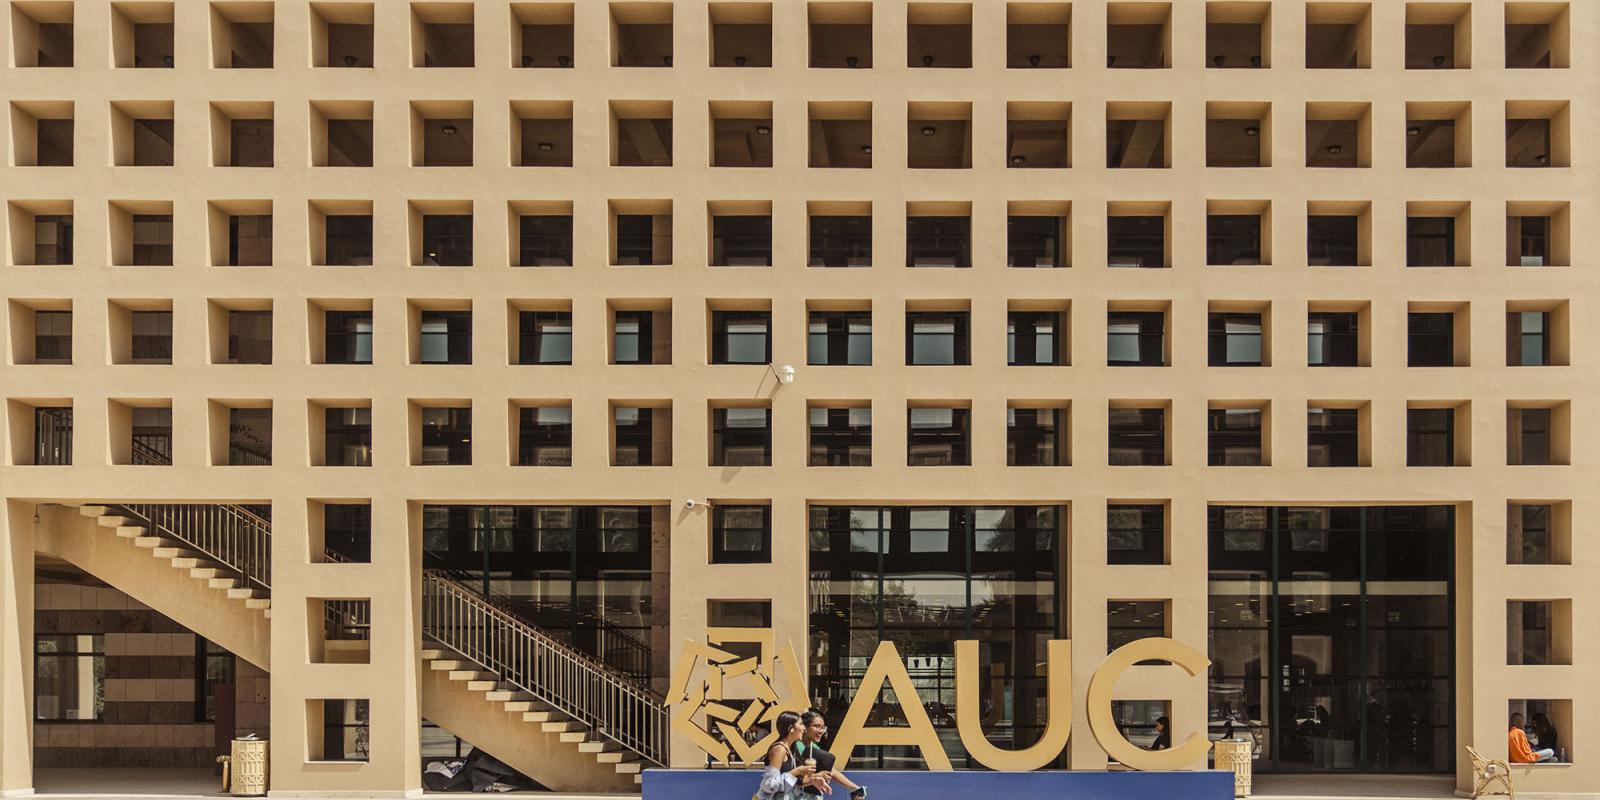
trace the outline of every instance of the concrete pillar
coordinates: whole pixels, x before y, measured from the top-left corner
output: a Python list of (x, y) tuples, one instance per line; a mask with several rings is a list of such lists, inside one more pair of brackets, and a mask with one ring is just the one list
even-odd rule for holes
[(33, 504), (8, 500), (0, 517), (0, 797), (25, 796), (33, 792), (32, 750), (34, 601)]

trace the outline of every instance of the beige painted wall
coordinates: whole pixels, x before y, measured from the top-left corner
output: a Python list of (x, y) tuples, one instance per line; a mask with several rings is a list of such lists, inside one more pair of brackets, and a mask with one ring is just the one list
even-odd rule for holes
[[(1583, 260), (1596, 244), (1584, 210), (1598, 199), (1593, 149), (1580, 145), (1570, 168), (1511, 172), (1498, 165), (1505, 100), (1569, 98), (1575, 143), (1600, 128), (1600, 73), (1588, 59), (1600, 30), (1600, 8), (1572, 3), (1573, 67), (1549, 71), (1501, 70), (1503, 3), (1472, 0), (1472, 70), (1403, 72), (1403, 3), (1373, 3), (1371, 70), (1305, 72), (1302, 2), (1272, 2), (1271, 70), (1203, 70), (1204, 3), (1174, 2), (1172, 70), (1105, 70), (1104, 2), (1073, 2), (1072, 70), (1004, 71), (1002, 4), (976, 3), (971, 70), (905, 68), (903, 1), (874, 3), (875, 68), (848, 73), (805, 68), (805, 3), (775, 3), (774, 69), (745, 71), (708, 68), (706, 0), (676, 2), (674, 69), (607, 69), (607, 3), (578, 2), (575, 69), (512, 71), (507, 1), (476, 2), (477, 69), (413, 69), (407, 4), (379, 2), (376, 70), (312, 69), (306, 0), (276, 2), (277, 66), (272, 72), (211, 69), (206, 4), (179, 0), (175, 72), (110, 69), (110, 4), (76, 3), (77, 68), (2, 71), (0, 100), (75, 101), (78, 165), (69, 169), (0, 166), (3, 200), (72, 200), (78, 264), (70, 268), (0, 267), (0, 292), (8, 299), (70, 300), (77, 313), (73, 366), (0, 366), (0, 390), (8, 399), (71, 398), (76, 410), (76, 467), (0, 466), (7, 506), (0, 685), (8, 709), (26, 709), (31, 500), (246, 500), (274, 505), (274, 605), (295, 609), (311, 596), (373, 599), (372, 664), (307, 664), (303, 614), (278, 614), (272, 635), (274, 787), (284, 792), (417, 789), (417, 543), (421, 502), (660, 502), (671, 506), (674, 639), (699, 630), (708, 598), (773, 598), (778, 635), (804, 640), (806, 503), (1071, 502), (1070, 626), (1078, 697), (1104, 645), (1104, 599), (1156, 586), (1174, 602), (1173, 635), (1202, 649), (1206, 643), (1204, 513), (1207, 502), (1458, 502), (1459, 741), (1503, 753), (1506, 699), (1531, 692), (1574, 700), (1576, 727), (1563, 735), (1580, 763), (1520, 777), (1524, 791), (1588, 791), (1600, 784), (1600, 644), (1577, 636), (1570, 667), (1505, 667), (1501, 654), (1506, 598), (1571, 598), (1578, 623), (1600, 615), (1600, 593), (1584, 581), (1600, 558), (1586, 543), (1597, 469), (1585, 402), (1596, 395), (1594, 282)], [(766, 367), (706, 366), (707, 300), (771, 299), (776, 363), (798, 366), (798, 381), (775, 392)], [(930, 199), (971, 202), (975, 269), (909, 271), (902, 267), (905, 203)], [(1501, 267), (1506, 200), (1570, 200), (1576, 267), (1531, 270)], [(574, 467), (532, 470), (507, 466), (507, 398), (571, 398), (576, 429)], [(1471, 101), (1473, 168), (1408, 172), (1402, 165), (1406, 100)], [(804, 367), (806, 299), (871, 299), (876, 369)], [(804, 467), (808, 399), (870, 400), (878, 421), (871, 470)], [(707, 567), (708, 514), (682, 509), (684, 498), (771, 500), (774, 512), (774, 564)], [(1170, 101), (1172, 169), (1109, 172), (1100, 167), (1106, 102)], [(1072, 101), (1072, 169), (1002, 171), (1006, 101)], [(858, 271), (805, 268), (806, 201), (870, 201), (874, 213), (875, 267)], [(1499, 367), (1507, 299), (1570, 299), (1572, 366), (1538, 369)], [(1006, 201), (1071, 201), (1073, 268), (1061, 272), (1004, 269)], [(1506, 499), (1571, 500), (1576, 538), (1571, 567), (1509, 567), (1503, 562)], [(1308, 369), (1301, 353), (1308, 300), (1370, 300), (1372, 366), (1357, 371)], [(1073, 467), (1005, 469), (1003, 410), (1011, 400), (1072, 400)], [(706, 402), (771, 395), (775, 415), (772, 468), (708, 468)], [(1302, 167), (1304, 102), (1371, 102), (1372, 168), (1310, 171)], [(905, 302), (971, 298), (973, 367), (901, 367)], [(507, 299), (570, 299), (575, 331), (573, 367), (508, 367), (503, 315)], [(1102, 563), (1106, 499), (1170, 499), (1174, 534), (1170, 567), (1111, 567)], [(874, 117), (874, 170), (805, 169), (808, 101), (871, 101)], [(1301, 257), (1308, 200), (1371, 200), (1372, 267), (1308, 270)], [(1208, 269), (1202, 262), (1207, 199), (1271, 200), (1273, 266)], [(1071, 299), (1072, 368), (1007, 369), (1003, 357), (1007, 300)], [(1406, 400), (1469, 400), (1473, 467), (1422, 470), (1402, 466)], [(971, 468), (904, 467), (906, 401), (970, 399), (975, 427)], [(614, 298), (672, 300), (673, 367), (605, 367), (605, 303)], [(577, 268), (526, 271), (506, 265), (509, 201), (571, 200)], [(1471, 268), (1406, 270), (1401, 255), (1406, 201), (1471, 202)], [(1371, 467), (1310, 471), (1303, 466), (1307, 400), (1370, 400)], [(772, 269), (707, 268), (706, 202), (771, 201), (776, 252)], [(1205, 102), (1224, 100), (1272, 103), (1271, 169), (1205, 169)], [(475, 209), (475, 268), (407, 267), (408, 201), (469, 200)], [(364, 766), (305, 763), (305, 701), (330, 697), (372, 699), (374, 761)], [(1107, 202), (1171, 202), (1171, 271), (1107, 270), (1104, 265)], [(1472, 367), (1418, 371), (1402, 365), (1407, 301), (1470, 302)], [(508, 166), (510, 100), (572, 100), (576, 168), (523, 170)], [(672, 399), (674, 467), (609, 468), (604, 449), (611, 400)], [(675, 264), (659, 268), (605, 267), (610, 200), (673, 200)], [(278, 130), (274, 170), (209, 167), (212, 100), (272, 100)], [(1103, 318), (1110, 301), (1170, 301), (1173, 367), (1106, 369)], [(1507, 400), (1572, 400), (1571, 466), (1502, 467)], [(1270, 302), (1272, 368), (1206, 369), (1204, 320), (1210, 299)], [(375, 453), (371, 469), (309, 467), (308, 399), (371, 399)], [(771, 101), (776, 166), (770, 170), (709, 169), (709, 100)], [(206, 303), (217, 298), (272, 300), (276, 362), (270, 367), (209, 365)], [(373, 268), (308, 267), (309, 200), (371, 200), (376, 220)], [(1205, 414), (1208, 400), (1270, 400), (1273, 467), (1205, 467)], [(1105, 467), (1105, 406), (1117, 398), (1171, 401), (1171, 467)], [(907, 102), (971, 102), (972, 169), (905, 170)], [(308, 299), (370, 299), (378, 326), (372, 367), (310, 365)], [(311, 564), (308, 560), (306, 498), (366, 498), (375, 505), (372, 565)], [(610, 99), (674, 102), (674, 168), (608, 168)], [(176, 218), (175, 267), (109, 267), (108, 201), (171, 201)], [(109, 366), (108, 300), (170, 299), (177, 331), (173, 366)], [(473, 467), (409, 467), (408, 402), (468, 398), (475, 409)], [(270, 400), (276, 434), (272, 468), (209, 467), (208, 401)], [(469, 300), (476, 316), (474, 366), (408, 366), (407, 302)], [(208, 201), (272, 200), (274, 268), (209, 267)], [(347, 98), (374, 102), (375, 168), (311, 168), (311, 102)], [(176, 119), (176, 167), (111, 167), (111, 101), (171, 99)], [(472, 168), (411, 167), (411, 100), (471, 100), (477, 160)], [(176, 436), (173, 468), (112, 466), (111, 403), (170, 397)], [(1179, 738), (1202, 728), (1205, 685), (1162, 668), (1136, 668), (1120, 696), (1173, 696)], [(26, 719), (7, 713), (0, 786), (27, 787)], [(1071, 750), (1074, 767), (1103, 765), (1078, 703)], [(10, 14), (0, 14), (0, 41), (10, 41)], [(681, 746), (673, 763), (698, 763)]]

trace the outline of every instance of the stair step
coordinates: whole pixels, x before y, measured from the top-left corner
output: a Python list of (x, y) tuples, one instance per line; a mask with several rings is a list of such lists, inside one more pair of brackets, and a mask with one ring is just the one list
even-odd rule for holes
[(253, 609), (270, 610), (271, 606), (271, 602), (270, 598), (262, 597), (247, 599), (245, 602), (246, 608)]
[(539, 710), (532, 710), (523, 712), (522, 717), (523, 721), (537, 723), (551, 723), (562, 722), (572, 719), (569, 715), (559, 711), (548, 709), (543, 709)]
[(492, 673), (485, 672), (475, 669), (453, 669), (448, 672), (448, 678), (453, 681), (474, 681), (488, 679), (494, 677)]
[(614, 766), (615, 771), (620, 774), (640, 774), (644, 765), (639, 761), (617, 763)]
[(152, 555), (157, 558), (174, 559), (189, 557), (196, 555), (182, 547), (172, 546), (174, 547), (157, 547), (152, 550)]
[(137, 521), (126, 517), (109, 515), (103, 515), (96, 518), (97, 523), (102, 526), (116, 528), (137, 522)]
[(486, 700), (493, 702), (511, 702), (528, 700), (531, 696), (523, 692), (516, 690), (505, 690), (501, 689), (488, 692), (485, 697)]
[(589, 733), (586, 729), (581, 731), (563, 732), (559, 734), (559, 741), (563, 743), (578, 744), (588, 739)]
[[(223, 574), (223, 570), (217, 567), (198, 565), (189, 569), (190, 577), (197, 579), (211, 579)], [(174, 565), (178, 566), (175, 560)]]
[(209, 588), (214, 589), (234, 589), (239, 580), (232, 578), (208, 578), (208, 584)]
[[(573, 720), (565, 720), (563, 721), (549, 721), (541, 723), (541, 731), (548, 733), (587, 733), (587, 726), (580, 722)], [(583, 741), (583, 739), (579, 739), (576, 741)]]
[(142, 548), (153, 548), (173, 545), (172, 540), (157, 536), (142, 536), (133, 539), (134, 546)]
[(602, 754), (621, 750), (621, 746), (615, 742), (608, 740), (595, 740), (583, 742), (578, 745), (579, 752), (583, 753)]
[(535, 710), (539, 704), (533, 701), (527, 700), (512, 700), (504, 703), (504, 708), (507, 712), (516, 713), (526, 713)]
[(146, 530), (144, 527), (136, 525), (122, 525), (114, 529), (116, 535), (121, 538), (136, 538), (144, 535)]
[(461, 669), (467, 665), (465, 661), (441, 659), (432, 661), (429, 665), (432, 670), (441, 671), (453, 671)]
[(488, 679), (486, 680), (472, 680), (466, 681), (466, 688), (470, 691), (488, 692), (497, 689), (499, 685), (498, 680)]
[(83, 505), (78, 508), (80, 514), (87, 517), (96, 517), (103, 516), (109, 513), (110, 509), (106, 506), (100, 505)]
[(424, 661), (431, 661), (439, 659), (443, 657), (444, 653), (443, 649), (423, 649), (421, 652), (421, 659)]
[(604, 764), (608, 763), (615, 764), (628, 763), (639, 760), (640, 757), (635, 753), (619, 750), (613, 750), (595, 754), (596, 762)]
[(272, 615), (270, 607), (263, 609), (263, 615), (265, 619), (270, 619)]
[(257, 591), (248, 587), (235, 587), (227, 590), (227, 595), (229, 599), (236, 599), (249, 600), (257, 597)]

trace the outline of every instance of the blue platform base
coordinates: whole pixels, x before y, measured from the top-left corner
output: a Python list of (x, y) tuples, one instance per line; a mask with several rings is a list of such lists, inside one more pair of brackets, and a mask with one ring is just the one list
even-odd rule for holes
[[(870, 800), (1233, 800), (1235, 775), (1230, 771), (1140, 772), (1047, 771), (1017, 772), (961, 771), (948, 772), (847, 770), (848, 777), (869, 789)], [(683, 770), (651, 769), (643, 771), (642, 800), (744, 800), (753, 794), (760, 780), (756, 770)], [(837, 790), (831, 800), (846, 800), (848, 795)]]

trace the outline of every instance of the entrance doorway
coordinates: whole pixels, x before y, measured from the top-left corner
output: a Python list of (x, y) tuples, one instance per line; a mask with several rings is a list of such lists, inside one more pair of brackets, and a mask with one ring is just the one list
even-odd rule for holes
[(1223, 730), (1255, 739), (1257, 771), (1320, 772), (1447, 773), (1454, 766), (1453, 506), (1346, 507), (1213, 507), (1209, 509), (1210, 725), (1214, 736)]

